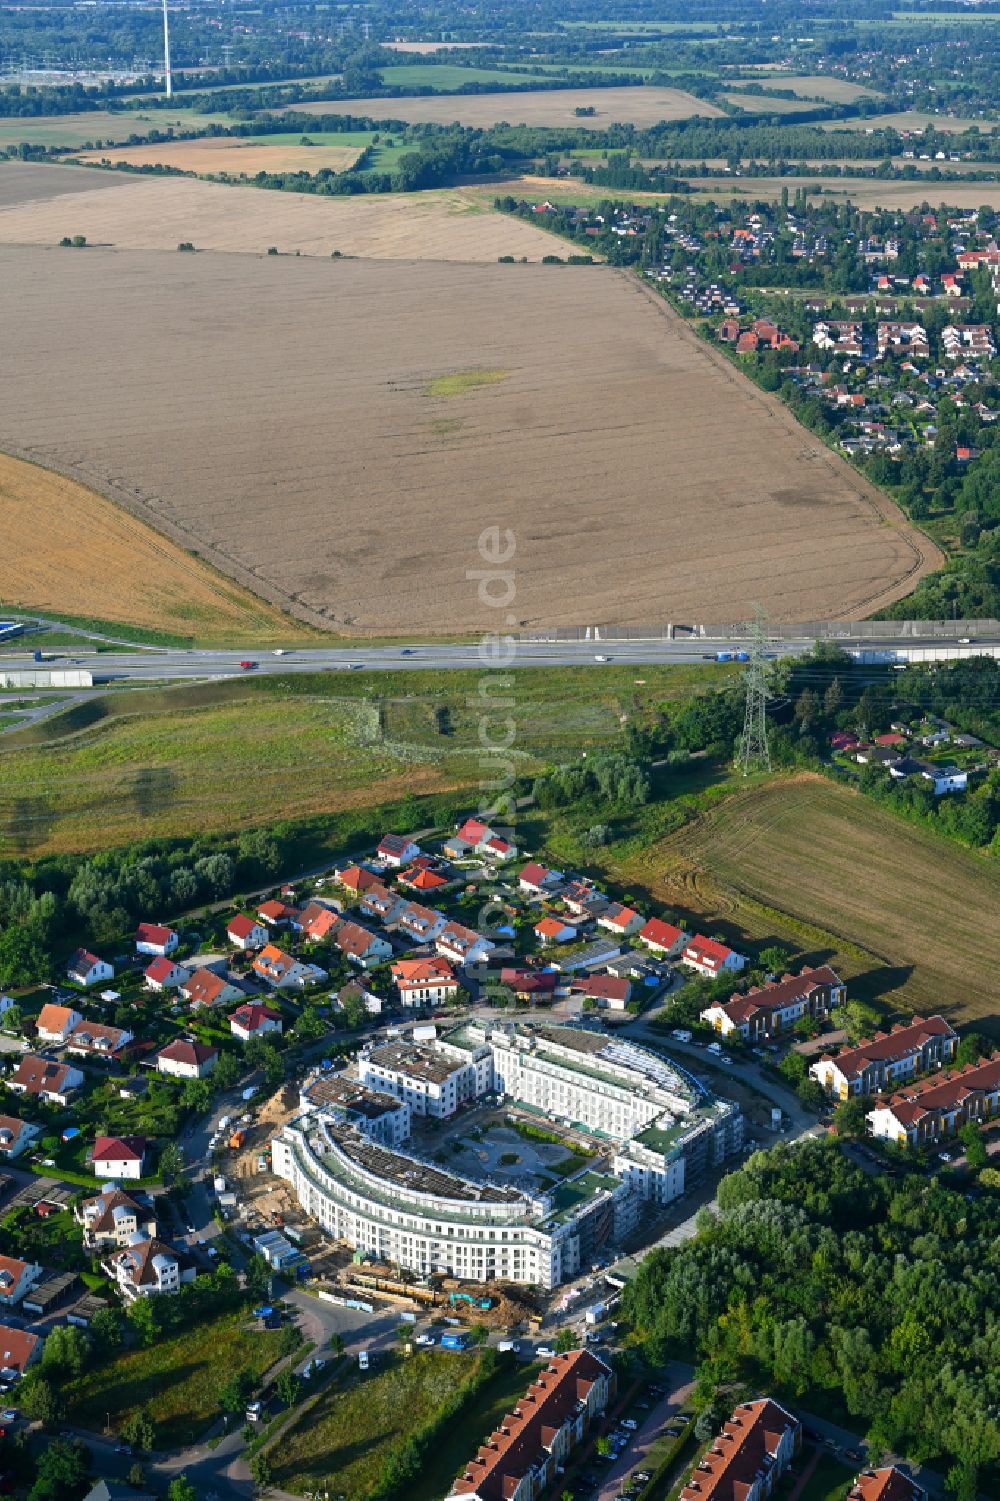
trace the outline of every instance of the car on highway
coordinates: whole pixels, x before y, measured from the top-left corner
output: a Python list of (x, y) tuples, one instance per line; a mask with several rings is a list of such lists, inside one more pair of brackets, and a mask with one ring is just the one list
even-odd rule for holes
[(604, 654), (595, 654), (594, 661), (601, 663), (605, 663), (608, 661), (608, 657)]
[(248, 659), (243, 659), (239, 664), (241, 669), (245, 671), (254, 669), (258, 666), (258, 662)]
[(405, 657), (410, 656), (414, 654), (414, 648), (405, 647), (400, 650), (400, 655)]

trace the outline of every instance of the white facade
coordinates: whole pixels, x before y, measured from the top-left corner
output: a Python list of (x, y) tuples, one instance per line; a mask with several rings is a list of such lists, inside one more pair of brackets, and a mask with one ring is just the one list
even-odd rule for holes
[(442, 1120), (450, 1118), (461, 1103), (476, 1097), (476, 1070), (464, 1061), (446, 1062), (442, 1056), (431, 1049), (409, 1045), (405, 1047), (390, 1044), (359, 1060), (359, 1077), (365, 1086), (388, 1093), (407, 1104), (415, 1115), (431, 1117)]

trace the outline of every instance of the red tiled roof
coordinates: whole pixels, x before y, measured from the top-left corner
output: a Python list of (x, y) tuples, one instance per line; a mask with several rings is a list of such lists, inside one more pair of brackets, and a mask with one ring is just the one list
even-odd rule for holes
[(229, 983), (225, 978), (204, 967), (195, 971), (181, 987), (188, 999), (194, 1002), (210, 1005), (216, 1001)]
[(577, 1411), (596, 1381), (610, 1374), (609, 1368), (589, 1351), (579, 1350), (570, 1354), (554, 1356), (517, 1404), (513, 1413), (507, 1414), (498, 1428), (480, 1447), (477, 1454), (453, 1485), (453, 1494), (473, 1494), (483, 1501), (507, 1501), (530, 1468), (538, 1461), (561, 1427)]
[(1000, 1052), (989, 1059), (982, 1059), (976, 1064), (968, 1064), (956, 1073), (945, 1078), (935, 1077), (916, 1081), (891, 1096), (886, 1105), (901, 1124), (907, 1125), (936, 1111), (950, 1112), (961, 1106), (970, 1096), (980, 1092), (991, 1094), (1000, 1087)]
[(143, 977), (157, 983), (162, 983), (166, 981), (177, 967), (175, 962), (172, 958), (165, 956), (159, 956), (153, 960), (145, 970)]
[(847, 1501), (921, 1501), (926, 1493), (902, 1471), (895, 1466), (889, 1466), (859, 1475), (848, 1494)]
[(894, 1060), (918, 1049), (932, 1037), (952, 1037), (956, 1035), (944, 1018), (939, 1015), (926, 1019), (915, 1017), (910, 1025), (897, 1025), (888, 1033), (876, 1033), (875, 1038), (838, 1054), (834, 1060), (841, 1073), (848, 1078), (858, 1075), (870, 1062)]
[(686, 946), (683, 952), (683, 957), (693, 959), (701, 963), (709, 963), (717, 966), (722, 964), (728, 955), (732, 952), (727, 946), (712, 939), (697, 934)]
[(146, 1143), (144, 1138), (135, 1136), (117, 1137), (99, 1136), (95, 1139), (92, 1155), (93, 1162), (118, 1161), (142, 1161), (145, 1154)]
[(229, 923), (227, 927), (227, 934), (240, 940), (245, 940), (250, 937), (254, 929), (258, 924), (247, 915), (239, 913)]
[(344, 921), (334, 934), (334, 943), (344, 954), (358, 958), (364, 957), (375, 940), (375, 935), (361, 925), (350, 921)]
[(822, 986), (838, 987), (842, 982), (830, 966), (822, 966), (804, 972), (796, 978), (786, 974), (782, 980), (760, 987), (753, 987), (743, 996), (735, 997), (721, 1008), (733, 1019), (737, 1021), (736, 1010), (740, 1012), (738, 1019), (742, 1020), (756, 1011), (767, 1011), (780, 1010), (797, 1001), (808, 999), (815, 990)]
[(165, 945), (173, 935), (173, 930), (167, 927), (149, 923), (140, 923), (137, 929), (135, 939), (136, 943), (148, 943), (160, 946)]
[(392, 965), (391, 970), (394, 979), (401, 988), (412, 985), (421, 985), (429, 983), (449, 984), (458, 989), (458, 983), (450, 963), (440, 955), (410, 960), (400, 960)]
[(652, 945), (666, 949), (672, 948), (683, 936), (683, 930), (660, 919), (650, 918), (637, 935), (640, 939)]
[(67, 1076), (70, 1071), (69, 1065), (56, 1063), (34, 1055), (26, 1054), (21, 1059), (11, 1079), (12, 1084), (24, 1087), (28, 1094), (49, 1093), (61, 1094), (65, 1086)]
[(492, 831), (488, 825), (479, 820), (469, 817), (457, 832), (456, 838), (460, 838), (474, 845), (490, 835)]
[(164, 1058), (175, 1063), (199, 1066), (210, 1058), (218, 1056), (218, 1049), (204, 1044), (187, 1042), (178, 1040), (161, 1049), (157, 1055), (157, 1059)]
[(765, 1398), (738, 1406), (698, 1465), (681, 1493), (680, 1501), (744, 1501), (756, 1479), (769, 1468), (769, 1460), (787, 1427), (797, 1427), (797, 1420), (770, 1399)]
[(549, 869), (536, 862), (528, 862), (521, 871), (519, 879), (533, 885), (542, 885), (551, 873)]
[(64, 1033), (74, 1013), (71, 1008), (47, 1002), (41, 1009), (36, 1020), (37, 1031), (60, 1035)]
[(243, 1031), (254, 1032), (260, 1029), (266, 1021), (282, 1021), (281, 1013), (263, 1004), (249, 1003), (238, 1008), (228, 1019), (231, 1025), (235, 1024)]
[(17, 1371), (23, 1373), (42, 1337), (25, 1330), (17, 1329), (4, 1325), (0, 1325), (0, 1369)]

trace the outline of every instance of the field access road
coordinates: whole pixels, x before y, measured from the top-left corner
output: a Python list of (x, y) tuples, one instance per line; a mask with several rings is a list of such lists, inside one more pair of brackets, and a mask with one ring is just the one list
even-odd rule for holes
[[(354, 645), (290, 650), (276, 656), (274, 652), (154, 649), (139, 645), (124, 652), (88, 652), (84, 646), (75, 655), (46, 655), (40, 664), (28, 654), (4, 654), (2, 666), (9, 671), (65, 670), (77, 666), (91, 670), (96, 682), (142, 683), (184, 679), (215, 679), (241, 676), (246, 672), (260, 674), (363, 670), (433, 670), (526, 667), (568, 667), (609, 663), (636, 666), (702, 662), (719, 650), (746, 645), (745, 637), (714, 640), (688, 637), (672, 640), (605, 642), (600, 640), (557, 642), (507, 637), (499, 658), (477, 640), (458, 644), (424, 644), (409, 646)], [(958, 656), (981, 652), (1000, 653), (1000, 633), (968, 644), (936, 638), (879, 638), (852, 643), (870, 652), (931, 648)], [(768, 643), (769, 656), (800, 655), (814, 648), (814, 639), (806, 636)], [(240, 664), (253, 661), (250, 670)]]

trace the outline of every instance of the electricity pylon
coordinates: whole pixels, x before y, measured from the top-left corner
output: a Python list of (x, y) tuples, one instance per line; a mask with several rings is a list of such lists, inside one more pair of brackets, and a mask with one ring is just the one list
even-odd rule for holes
[(748, 644), (748, 663), (745, 675), (745, 721), (739, 749), (739, 761), (744, 777), (755, 767), (771, 771), (766, 711), (769, 694), (768, 680), (770, 669), (765, 649), (767, 643), (766, 618), (763, 606), (758, 603), (755, 607), (754, 619), (749, 627)]

